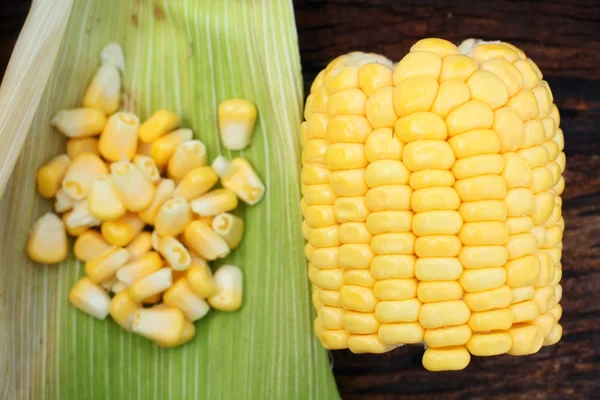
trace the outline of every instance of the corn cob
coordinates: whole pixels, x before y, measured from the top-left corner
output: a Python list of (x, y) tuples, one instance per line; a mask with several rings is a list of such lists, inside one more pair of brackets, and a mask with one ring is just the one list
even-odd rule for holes
[(417, 42), (397, 65), (379, 55), (354, 52), (335, 59), (316, 77), (306, 102), (302, 126), (302, 232), (307, 241), (308, 276), (313, 286), (313, 303), (316, 309), (315, 332), (325, 349), (349, 349), (355, 353), (382, 353), (404, 344), (424, 342), (423, 366), (431, 371), (464, 369), (472, 356), (535, 354), (543, 345), (552, 345), (560, 339), (561, 243), (563, 228), (560, 196), (564, 188), (564, 141), (558, 112), (549, 87), (535, 63), (519, 49), (507, 43), (467, 40), (459, 47), (442, 39), (425, 39)]

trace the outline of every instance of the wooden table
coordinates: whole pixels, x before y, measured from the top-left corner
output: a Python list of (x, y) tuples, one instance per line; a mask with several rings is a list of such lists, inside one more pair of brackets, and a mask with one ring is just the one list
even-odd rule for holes
[[(553, 90), (555, 100), (560, 110), (566, 143), (567, 165), (563, 210), (565, 221), (563, 268), (563, 318), (564, 336), (560, 343), (527, 357), (474, 358), (469, 367), (462, 372), (428, 373), (421, 366), (422, 348), (409, 346), (383, 355), (354, 355), (347, 351), (333, 352), (333, 367), (343, 399), (461, 399), (465, 398), (524, 399), (585, 399), (600, 398), (600, 1), (464, 1), (442, 0), (432, 1), (364, 0), (296, 0), (295, 6), (306, 91), (318, 72), (337, 55), (354, 50), (378, 52), (398, 61), (419, 38), (434, 36), (457, 42), (470, 37), (508, 41), (522, 48), (540, 67)], [(11, 2), (0, 11), (0, 71), (4, 69), (28, 9), (28, 0)]]

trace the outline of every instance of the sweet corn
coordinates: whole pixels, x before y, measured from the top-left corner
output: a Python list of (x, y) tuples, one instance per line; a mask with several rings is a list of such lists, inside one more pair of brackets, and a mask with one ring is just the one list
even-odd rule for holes
[(184, 232), (184, 237), (186, 243), (192, 251), (207, 260), (211, 261), (217, 258), (223, 258), (229, 254), (230, 249), (226, 241), (206, 223), (202, 221), (196, 220), (188, 224)]
[(144, 228), (144, 222), (134, 213), (130, 212), (119, 218), (114, 220), (104, 221), (101, 226), (101, 232), (106, 241), (114, 245), (123, 247), (129, 244)]
[(134, 157), (136, 153), (138, 140), (138, 132), (140, 123), (138, 117), (134, 114), (126, 112), (119, 112), (110, 116), (99, 138), (98, 147), (100, 153), (104, 159), (111, 162), (122, 161), (126, 160), (131, 161)]
[(99, 156), (100, 154), (98, 147), (98, 139), (93, 137), (88, 137), (86, 138), (75, 138), (67, 140), (66, 145), (66, 152), (69, 158), (72, 159), (83, 153), (89, 153), (94, 155)]
[[(74, 254), (77, 259), (84, 262), (99, 258), (101, 255), (112, 247), (97, 230), (87, 230), (78, 237), (74, 244)], [(47, 247), (51, 249), (55, 247)]]
[(104, 47), (101, 54), (102, 64), (97, 70), (91, 82), (86, 91), (82, 102), (84, 107), (99, 109), (108, 115), (115, 113), (119, 107), (120, 98), (121, 82), (119, 71), (124, 71), (124, 59), (121, 47), (117, 43), (112, 43)]
[(141, 308), (139, 303), (135, 303), (127, 290), (123, 290), (115, 295), (110, 302), (109, 312), (112, 318), (121, 326), (128, 331), (132, 331), (134, 318), (137, 311)]
[(234, 192), (228, 189), (216, 189), (190, 201), (190, 206), (193, 212), (203, 217), (208, 217), (217, 215), (226, 212), (231, 211), (237, 208), (238, 202), (236, 195)]
[(241, 150), (249, 145), (252, 135), (257, 115), (256, 107), (250, 101), (243, 99), (229, 99), (219, 104), (218, 113), (219, 130), (222, 143), (227, 148), (231, 150)]
[(218, 176), (212, 168), (207, 166), (203, 166), (192, 169), (188, 172), (178, 184), (173, 195), (175, 197), (180, 197), (185, 198), (188, 202), (208, 192), (218, 181)]
[(171, 307), (154, 307), (150, 308), (140, 309), (135, 312), (132, 325), (132, 331), (150, 340), (156, 341), (162, 346), (174, 346), (179, 344), (181, 340), (184, 331), (185, 321), (184, 315), (179, 309)]
[(158, 250), (173, 270), (185, 270), (191, 265), (191, 255), (185, 246), (175, 238), (171, 236), (161, 237), (159, 244), (159, 248)]
[(185, 275), (188, 282), (192, 290), (200, 297), (204, 299), (211, 297), (216, 293), (217, 287), (210, 268), (208, 264), (203, 260), (196, 257), (192, 257), (192, 261), (189, 268), (186, 270)]
[(139, 129), (139, 139), (145, 143), (152, 143), (162, 136), (172, 131), (178, 127), (180, 123), (180, 119), (179, 116), (167, 110), (162, 109), (156, 112), (141, 125)]
[(181, 128), (159, 138), (152, 142), (150, 153), (150, 155), (154, 160), (157, 166), (162, 169), (162, 168), (167, 167), (169, 161), (176, 149), (180, 144), (193, 138), (193, 133), (191, 129)]
[(108, 316), (110, 307), (111, 299), (103, 288), (93, 282), (89, 278), (85, 277), (79, 280), (71, 289), (69, 293), (69, 301), (78, 309), (96, 318), (103, 320)]
[(108, 169), (105, 163), (97, 156), (90, 153), (82, 153), (74, 158), (67, 169), (62, 180), (62, 189), (70, 198), (77, 200), (81, 200), (86, 197), (93, 180), (98, 177), (108, 174)]
[(207, 160), (206, 147), (200, 140), (189, 140), (181, 143), (176, 148), (168, 163), (167, 171), (168, 175), (171, 179), (180, 180), (184, 178), (191, 170), (206, 165)]
[(244, 231), (244, 223), (242, 219), (230, 213), (223, 213), (215, 216), (212, 222), (212, 229), (216, 232), (226, 241), (230, 249), (234, 249), (238, 246), (242, 239)]
[(57, 156), (56, 156), (38, 170), (37, 177), (37, 187), (38, 191), (42, 197), (49, 198), (56, 196), (59, 191), (64, 177), (71, 161), (67, 155), (62, 154)]
[(36, 221), (31, 229), (26, 248), (27, 253), (30, 258), (38, 263), (49, 264), (59, 263), (66, 259), (68, 253), (67, 244), (67, 237), (64, 224), (60, 218), (51, 212), (45, 214)]
[(438, 38), (419, 41), (395, 67), (390, 63), (358, 67), (352, 63), (355, 57), (372, 57), (358, 53), (336, 59), (315, 79), (307, 102), (302, 130), (302, 234), (308, 242), (305, 248), (316, 313), (315, 333), (325, 348), (378, 353), (391, 349), (385, 346), (423, 341), (428, 345), (422, 362), (428, 370), (464, 369), (473, 355), (532, 354), (544, 343), (554, 344), (562, 333), (551, 313), (562, 295), (560, 261), (563, 226), (560, 195), (564, 187), (564, 136), (559, 126), (560, 117), (549, 88), (534, 63), (521, 51), (508, 43), (467, 40), (459, 47)]
[(129, 258), (129, 254), (127, 250), (113, 245), (111, 248), (101, 254), (101, 256), (86, 262), (85, 271), (91, 281), (95, 283), (103, 283), (113, 278), (118, 270), (124, 265), (126, 264)]
[(161, 236), (176, 236), (182, 233), (191, 220), (192, 217), (190, 207), (185, 198), (175, 197), (166, 201), (159, 209), (154, 220), (154, 224), (156, 233)]
[(102, 220), (111, 220), (120, 218), (126, 214), (127, 210), (121, 200), (116, 187), (112, 179), (107, 174), (94, 179), (90, 187), (87, 200), (89, 212), (95, 217)]
[(139, 303), (153, 296), (163, 292), (172, 286), (172, 272), (170, 268), (162, 268), (132, 283), (129, 287), (129, 294), (132, 300)]
[(75, 109), (59, 111), (57, 115), (52, 119), (51, 124), (57, 128), (61, 133), (70, 138), (76, 138), (94, 136), (99, 135), (104, 128), (107, 122), (106, 115), (100, 110), (89, 108), (77, 108)]
[(223, 265), (214, 273), (214, 280), (216, 288), (216, 293), (208, 298), (209, 305), (217, 310), (230, 312), (238, 310), (242, 306), (243, 288), (243, 276), (242, 272), (238, 267), (231, 265)]
[(128, 210), (134, 212), (138, 212), (143, 210), (150, 206), (154, 198), (156, 190), (152, 183), (141, 170), (131, 163), (126, 161), (121, 161), (110, 164), (110, 168), (111, 176), (119, 192), (121, 200)]
[(151, 233), (143, 231), (136, 235), (132, 240), (126, 247), (130, 255), (130, 261), (136, 260), (144, 254), (152, 250), (152, 244)]
[(101, 225), (102, 221), (91, 214), (89, 209), (87, 200), (83, 200), (74, 204), (72, 212), (71, 210), (64, 220), (66, 226), (72, 229), (79, 227), (86, 227), (97, 226)]
[(177, 347), (182, 345), (189, 341), (194, 337), (196, 328), (192, 322), (185, 320), (182, 332), (179, 340), (174, 343), (166, 343), (162, 341), (158, 340), (156, 342), (158, 345), (164, 348)]
[(73, 226), (66, 223), (69, 219), (72, 213), (71, 211), (68, 212), (64, 213), (61, 218), (67, 232), (69, 236), (75, 237), (79, 236), (88, 230), (90, 227), (85, 225), (79, 226)]
[(173, 284), (163, 295), (163, 301), (166, 305), (180, 309), (183, 313), (186, 319), (193, 322), (202, 318), (207, 314), (210, 309), (208, 303), (196, 294), (191, 288), (187, 280), (183, 279), (180, 279)]
[(251, 164), (243, 158), (239, 157), (230, 161), (219, 155), (213, 162), (212, 167), (219, 177), (221, 178), (221, 182), (224, 187), (232, 191), (243, 201), (251, 205), (257, 204), (263, 197), (265, 190), (264, 185), (258, 176)]
[(156, 187), (154, 198), (148, 207), (138, 213), (139, 217), (143, 221), (147, 224), (153, 225), (155, 220), (156, 215), (164, 203), (173, 196), (175, 189), (175, 184), (173, 180), (167, 179), (162, 179)]
[(61, 189), (59, 189), (55, 196), (54, 211), (59, 214), (71, 210), (75, 204), (75, 200), (69, 196)]
[(148, 179), (154, 184), (158, 183), (160, 180), (160, 172), (154, 161), (151, 157), (137, 154), (133, 159), (133, 163), (141, 170)]
[(157, 271), (163, 267), (163, 261), (159, 254), (155, 252), (147, 252), (139, 257), (138, 259), (131, 259), (131, 252), (129, 262), (118, 269), (116, 273), (116, 278), (128, 286), (141, 279)]

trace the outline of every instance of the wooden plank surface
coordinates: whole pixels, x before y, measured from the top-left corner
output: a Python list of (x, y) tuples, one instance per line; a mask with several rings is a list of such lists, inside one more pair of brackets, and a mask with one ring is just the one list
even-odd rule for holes
[[(354, 355), (346, 350), (333, 352), (333, 368), (344, 399), (571, 399), (600, 399), (600, 253), (600, 1), (453, 1), (449, 0), (409, 1), (387, 0), (295, 0), (295, 8), (306, 90), (318, 72), (335, 56), (354, 50), (376, 51), (398, 61), (416, 40), (430, 36), (441, 37), (457, 43), (468, 37), (506, 40), (520, 47), (536, 61), (550, 84), (562, 118), (561, 125), (565, 133), (567, 164), (563, 209), (566, 225), (564, 236), (562, 322), (565, 332), (561, 343), (527, 357), (510, 357), (474, 358), (466, 371), (429, 374), (421, 366), (422, 347), (408, 346), (383, 355)], [(0, 68), (3, 72), (27, 12), (29, 1), (12, 1), (0, 9)]]

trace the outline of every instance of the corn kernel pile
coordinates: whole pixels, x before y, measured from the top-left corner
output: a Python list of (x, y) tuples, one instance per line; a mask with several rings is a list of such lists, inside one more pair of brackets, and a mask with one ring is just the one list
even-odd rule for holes
[[(102, 62), (84, 96), (83, 107), (59, 112), (51, 123), (67, 137), (66, 154), (60, 154), (41, 167), (37, 176), (37, 189), (44, 198), (54, 198), (54, 213), (48, 212), (34, 223), (27, 246), (27, 254), (36, 262), (50, 264), (64, 261), (68, 253), (67, 233), (75, 238), (74, 256), (85, 264), (85, 275), (70, 289), (69, 300), (77, 308), (99, 319), (105, 319), (108, 314), (125, 329), (139, 334), (165, 347), (180, 346), (195, 335), (194, 322), (204, 317), (211, 308), (222, 311), (236, 311), (242, 305), (243, 275), (237, 266), (223, 265), (213, 274), (207, 262), (225, 257), (241, 243), (244, 230), (244, 221), (233, 213), (240, 200), (250, 205), (258, 204), (266, 189), (249, 162), (240, 157), (230, 161), (219, 155), (208, 167), (205, 144), (194, 139), (191, 129), (180, 128), (180, 117), (169, 110), (159, 110), (143, 123), (132, 113), (119, 110), (121, 82), (119, 72), (125, 66), (119, 45), (110, 44), (102, 52)], [(227, 148), (242, 149), (249, 144), (256, 117), (256, 108), (248, 100), (230, 99), (221, 104), (218, 114), (221, 138)], [(222, 188), (214, 188), (220, 180)]]
[(431, 371), (464, 369), (472, 356), (525, 355), (537, 352), (544, 345), (553, 345), (561, 338), (561, 258), (564, 223), (561, 213), (565, 163), (564, 140), (558, 110), (549, 87), (535, 63), (519, 49), (507, 43), (467, 41), (459, 47), (442, 39), (423, 39), (396, 65), (378, 54), (351, 53), (335, 59), (315, 79), (305, 106), (305, 120), (302, 124), (302, 231), (307, 243), (305, 249), (317, 318), (313, 327), (324, 348), (349, 349), (356, 353), (383, 353), (404, 344), (425, 342), (423, 366)]

